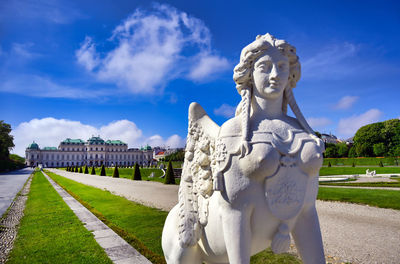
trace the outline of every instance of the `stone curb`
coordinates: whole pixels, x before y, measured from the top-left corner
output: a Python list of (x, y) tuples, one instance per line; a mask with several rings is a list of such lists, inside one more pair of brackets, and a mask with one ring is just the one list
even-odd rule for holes
[(110, 259), (117, 264), (133, 263), (138, 264), (151, 264), (151, 262), (141, 254), (99, 219), (55, 182), (46, 174), (42, 171), (44, 175), (74, 213), (84, 224), (87, 230), (93, 233), (95, 239), (99, 245), (103, 248)]
[(24, 215), (24, 212), (26, 201), (27, 200), (33, 175), (33, 172), (29, 177), (19, 193), (16, 196), (15, 200), (11, 204), (8, 211), (6, 216), (2, 219), (0, 223), (0, 264), (6, 263), (9, 255), (13, 248), (14, 242), (17, 236), (20, 221)]

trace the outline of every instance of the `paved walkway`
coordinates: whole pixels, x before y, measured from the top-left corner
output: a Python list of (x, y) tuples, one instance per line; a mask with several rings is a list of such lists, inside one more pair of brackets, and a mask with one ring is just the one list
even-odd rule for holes
[(27, 180), (34, 169), (28, 168), (23, 169), (3, 174), (0, 174), (0, 218), (11, 204), (16, 195), (22, 188), (24, 184)]
[[(399, 263), (400, 257), (400, 210), (385, 209), (361, 205), (345, 203), (321, 201), (317, 201), (317, 209), (319, 217), (326, 256), (335, 257), (345, 262), (358, 263)], [(119, 179), (76, 173), (72, 173), (60, 170), (51, 169), (51, 171), (70, 179), (89, 185), (108, 190), (117, 195), (123, 196), (130, 200), (139, 202), (145, 200), (143, 203), (160, 209), (169, 210), (178, 202), (178, 186), (170, 186), (155, 182), (141, 182), (124, 179)]]
[(88, 230), (94, 234), (94, 238), (105, 251), (108, 256), (114, 263), (119, 264), (131, 263), (140, 264), (150, 264), (152, 263), (148, 260), (129, 244), (106, 225), (76, 200), (43, 172), (44, 176), (46, 177), (57, 192), (58, 192), (65, 202), (82, 222)]

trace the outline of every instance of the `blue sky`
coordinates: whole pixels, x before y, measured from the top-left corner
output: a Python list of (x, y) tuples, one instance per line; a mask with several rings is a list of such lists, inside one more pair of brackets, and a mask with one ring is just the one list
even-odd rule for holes
[(165, 1), (161, 2), (139, 1), (117, 1), (8, 0), (0, 2), (0, 118), (12, 125), (15, 145), (14, 152), (23, 156), (25, 147), (34, 139), (41, 146), (55, 146), (66, 137), (86, 139), (92, 135), (99, 135), (106, 139), (123, 139), (133, 148), (146, 144), (176, 147), (184, 145), (187, 129), (187, 109), (191, 101), (199, 102), (217, 123), (221, 124), (231, 116), (240, 99), (232, 79), (233, 68), (238, 62), (241, 49), (255, 39), (256, 35), (269, 33), (295, 46), (302, 65), (302, 77), (294, 91), (298, 104), (312, 127), (317, 131), (336, 134), (340, 138), (350, 138), (361, 125), (400, 117), (398, 102), (400, 87), (400, 4), (396, 1), (288, 1), (229, 1)]

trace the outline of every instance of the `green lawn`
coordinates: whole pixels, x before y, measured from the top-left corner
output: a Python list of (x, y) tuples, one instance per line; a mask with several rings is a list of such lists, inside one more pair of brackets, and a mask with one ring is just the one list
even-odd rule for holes
[(141, 253), (154, 263), (164, 263), (161, 246), (161, 235), (167, 212), (152, 208), (147, 207), (130, 201), (122, 197), (114, 195), (107, 191), (85, 185), (65, 178), (50, 172), (46, 171), (49, 176), (76, 198), (85, 206), (89, 209), (99, 218), (115, 231)]
[[(50, 172), (45, 172), (54, 180), (75, 197), (98, 217), (115, 231), (140, 252), (154, 263), (165, 263), (161, 246), (161, 235), (167, 212), (143, 206), (125, 199), (119, 196), (114, 195), (109, 192), (75, 182)], [(294, 264), (301, 263), (298, 258), (289, 254), (273, 254), (270, 250), (266, 250), (252, 257), (251, 264), (272, 263), (283, 263)]]
[(396, 174), (400, 174), (400, 167), (322, 167), (320, 170), (320, 176), (337, 175), (346, 175), (361, 174), (365, 175), (366, 173), (366, 169), (368, 169), (371, 171), (376, 170), (377, 175), (378, 174), (388, 174), (392, 173)]
[(400, 191), (393, 190), (384, 190), (362, 189), (336, 188), (320, 187), (318, 194), (317, 199), (322, 200), (335, 201), (355, 203), (362, 204), (366, 204), (372, 206), (383, 208), (390, 208), (400, 210)]
[(50, 184), (41, 172), (35, 172), (23, 217), (14, 246), (7, 263), (108, 263), (112, 263), (103, 250), (94, 239), (92, 234), (87, 230)]
[(363, 157), (359, 158), (324, 158), (323, 165), (328, 165), (329, 162), (333, 166), (352, 166), (353, 162), (356, 166), (379, 166), (380, 161), (385, 166), (398, 166), (399, 163), (400, 165), (400, 158), (396, 157), (387, 157), (383, 158), (371, 157)]

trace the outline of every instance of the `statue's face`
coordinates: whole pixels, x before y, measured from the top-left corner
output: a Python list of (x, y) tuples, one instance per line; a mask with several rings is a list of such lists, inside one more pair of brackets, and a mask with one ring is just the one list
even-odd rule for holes
[(254, 88), (259, 95), (271, 99), (276, 98), (283, 93), (284, 89), (288, 83), (289, 71), (289, 62), (287, 57), (281, 54), (281, 53), (278, 49), (271, 47), (265, 53), (265, 54), (257, 59), (254, 64), (253, 76)]

